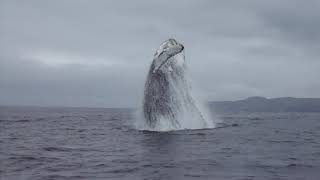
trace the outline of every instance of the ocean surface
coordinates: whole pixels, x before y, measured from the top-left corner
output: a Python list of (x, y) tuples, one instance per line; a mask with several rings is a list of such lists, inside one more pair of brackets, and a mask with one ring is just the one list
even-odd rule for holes
[(75, 108), (47, 108), (25, 107), (0, 107), (0, 180), (75, 180), (84, 179), (88, 180), (101, 179), (155, 180), (160, 179), (170, 180), (187, 179), (234, 180), (273, 180), (303, 180), (320, 180), (320, 114), (314, 113), (228, 113), (217, 115), (222, 121), (214, 129), (191, 130), (184, 130), (164, 132), (138, 131), (132, 125), (135, 118), (135, 111), (131, 109)]

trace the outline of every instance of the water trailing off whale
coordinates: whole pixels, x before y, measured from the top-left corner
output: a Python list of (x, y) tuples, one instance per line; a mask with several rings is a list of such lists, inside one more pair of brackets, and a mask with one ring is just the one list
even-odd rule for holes
[(190, 93), (190, 87), (188, 79), (186, 78), (187, 68), (185, 61), (184, 46), (173, 39), (169, 39), (161, 44), (155, 54), (147, 76), (144, 92), (143, 107), (143, 115), (146, 127), (150, 129), (161, 130), (165, 129), (169, 130), (173, 129), (198, 128), (206, 128), (214, 126), (209, 122), (196, 104)]

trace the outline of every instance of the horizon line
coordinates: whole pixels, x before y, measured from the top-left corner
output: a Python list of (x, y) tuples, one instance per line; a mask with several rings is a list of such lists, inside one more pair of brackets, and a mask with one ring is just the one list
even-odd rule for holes
[[(31, 105), (21, 104), (0, 104), (0, 108), (3, 107), (12, 107), (31, 108), (85, 108), (100, 109), (98, 108), (105, 109), (137, 109), (137, 107), (123, 107), (117, 106), (113, 107), (99, 106), (84, 106), (62, 105), (35, 105), (29, 104)], [(259, 98), (272, 99), (287, 98), (306, 99), (320, 99), (320, 97), (295, 97), (289, 96), (285, 97), (272, 97), (272, 98), (261, 96), (251, 96), (249, 97), (240, 99), (232, 100), (208, 100), (207, 103), (213, 102), (217, 102), (234, 101), (245, 100), (251, 98), (255, 98), (253, 97)]]

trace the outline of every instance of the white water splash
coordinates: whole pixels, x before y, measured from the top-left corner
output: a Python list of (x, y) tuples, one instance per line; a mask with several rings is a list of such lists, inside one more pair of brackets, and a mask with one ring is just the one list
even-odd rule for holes
[(143, 115), (142, 109), (137, 110), (136, 114), (136, 118), (134, 123), (134, 127), (138, 130), (157, 131), (173, 131), (177, 130), (196, 129), (206, 129), (215, 128), (215, 121), (210, 114), (208, 109), (203, 106), (198, 106), (200, 107), (204, 107), (199, 109), (200, 110), (203, 117), (204, 118), (200, 118), (194, 115), (194, 112), (186, 112), (186, 111), (180, 114), (179, 118), (176, 119), (180, 125), (178, 127), (174, 125), (173, 124), (170, 119), (164, 118), (160, 118), (155, 127), (150, 127), (146, 121)]

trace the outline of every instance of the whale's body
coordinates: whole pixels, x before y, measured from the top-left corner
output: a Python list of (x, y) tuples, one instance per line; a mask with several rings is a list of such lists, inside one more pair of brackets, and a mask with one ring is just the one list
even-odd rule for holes
[(185, 128), (182, 119), (188, 118), (192, 118), (197, 121), (200, 121), (201, 127), (206, 127), (206, 121), (196, 105), (190, 93), (190, 86), (186, 76), (186, 67), (184, 51), (184, 46), (173, 39), (170, 39), (161, 44), (160, 48), (156, 52), (153, 61), (150, 67), (145, 85), (143, 107), (143, 112), (146, 123), (150, 128), (154, 128), (158, 125), (164, 123), (173, 128)]

